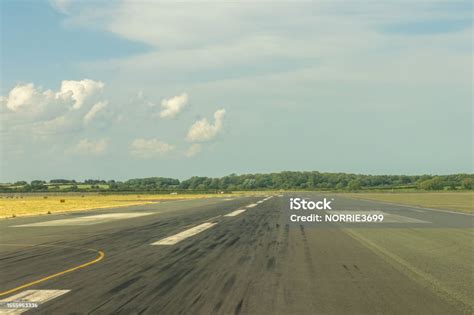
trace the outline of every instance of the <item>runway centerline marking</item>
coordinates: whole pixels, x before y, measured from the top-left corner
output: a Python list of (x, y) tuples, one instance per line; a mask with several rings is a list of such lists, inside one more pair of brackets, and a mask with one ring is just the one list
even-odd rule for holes
[(165, 238), (153, 243), (150, 244), (153, 245), (174, 245), (178, 243), (183, 240), (200, 233), (212, 227), (218, 223), (211, 222), (207, 222), (186, 230), (174, 235)]
[(65, 219), (53, 220), (42, 222), (10, 226), (13, 227), (34, 227), (57, 226), (66, 226), (87, 225), (91, 225), (113, 221), (118, 220), (129, 219), (148, 215), (155, 214), (150, 212), (137, 212), (135, 213), (110, 213), (97, 215), (83, 216), (73, 218)]
[(245, 209), (239, 209), (225, 215), (223, 216), (230, 217), (236, 216), (246, 211)]
[(251, 208), (257, 206), (257, 204), (249, 204), (251, 205), (247, 205), (246, 208)]
[[(40, 305), (58, 297), (67, 293), (71, 290), (26, 290), (8, 298), (0, 300), (0, 303), (37, 303), (39, 308)], [(10, 308), (0, 309), (0, 314), (20, 314), (32, 309), (36, 309), (36, 307), (32, 307), (18, 308)]]

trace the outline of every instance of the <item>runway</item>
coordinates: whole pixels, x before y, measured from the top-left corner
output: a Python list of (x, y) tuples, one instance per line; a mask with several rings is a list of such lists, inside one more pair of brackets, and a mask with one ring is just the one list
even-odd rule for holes
[[(458, 314), (473, 312), (473, 215), (350, 199), (343, 196), (311, 193), (286, 193), (261, 196), (240, 196), (229, 199), (217, 198), (166, 202), (139, 206), (0, 220), (1, 237), (0, 254), (0, 302), (5, 303), (26, 301), (38, 304), (16, 309), (0, 308), (0, 314), (271, 314)], [(334, 199), (335, 211), (380, 211), (392, 220), (378, 225), (323, 224), (293, 223), (288, 220), (289, 198), (295, 196), (317, 200), (325, 197)]]

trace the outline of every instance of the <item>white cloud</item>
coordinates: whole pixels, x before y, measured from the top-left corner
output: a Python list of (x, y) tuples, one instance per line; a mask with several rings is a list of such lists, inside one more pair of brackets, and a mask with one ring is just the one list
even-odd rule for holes
[(139, 139), (135, 139), (130, 145), (130, 153), (134, 156), (141, 158), (150, 158), (163, 155), (173, 150), (175, 147), (165, 142), (161, 141), (157, 139)]
[(195, 143), (191, 145), (186, 152), (186, 156), (189, 157), (190, 157), (194, 156), (202, 151), (202, 145), (198, 143)]
[(59, 100), (53, 91), (49, 90), (44, 91), (40, 88), (35, 87), (34, 83), (28, 83), (26, 84), (18, 84), (9, 91), (8, 95), (1, 98), (2, 108), (3, 106), (8, 110), (6, 112), (15, 113), (29, 119), (40, 116), (44, 119), (44, 116), (51, 116), (67, 110), (72, 103), (70, 99)]
[(190, 128), (186, 137), (188, 141), (193, 142), (203, 142), (211, 140), (219, 133), (223, 126), (222, 120), (225, 114), (225, 109), (218, 109), (214, 114), (214, 124), (209, 123), (206, 118), (196, 121)]
[(68, 150), (66, 150), (66, 154), (81, 155), (101, 155), (105, 153), (107, 148), (108, 141), (105, 139), (94, 141), (86, 138), (81, 140), (80, 140), (78, 144)]
[[(354, 69), (361, 63), (370, 64), (362, 70), (366, 77), (359, 80), (364, 84), (368, 80), (374, 83), (380, 81), (371, 73), (380, 71), (380, 67), (370, 66), (373, 58), (387, 59), (385, 64), (410, 61), (414, 53), (423, 52), (434, 57), (427, 62), (432, 69), (437, 69), (447, 61), (457, 60), (459, 52), (472, 59), (470, 45), (472, 34), (472, 27), (450, 32), (437, 32), (438, 27), (426, 27), (428, 33), (419, 33), (415, 30), (425, 23), (429, 25), (436, 23), (441, 31), (445, 22), (448, 30), (451, 21), (469, 21), (471, 17), (468, 10), (449, 5), (447, 1), (387, 1), (375, 5), (370, 1), (356, 1), (350, 5), (339, 2), (315, 1), (294, 3), (287, 1), (272, 4), (272, 10), (268, 10), (268, 2), (245, 1), (239, 4), (226, 2), (209, 5), (198, 2), (191, 2), (184, 6), (180, 3), (167, 3), (160, 1), (122, 1), (112, 6), (96, 4), (88, 5), (75, 16), (66, 20), (71, 23), (97, 27), (131, 40), (145, 43), (154, 48), (143, 53), (91, 64), (91, 68), (120, 69), (126, 76), (127, 84), (142, 80), (164, 85), (173, 82), (198, 83), (243, 77), (257, 77), (263, 74), (275, 74), (282, 75), (310, 67), (330, 69), (329, 75), (337, 81), (360, 73), (348, 73), (346, 65)], [(422, 81), (437, 79), (455, 85), (462, 80), (452, 80), (452, 75), (434, 76), (417, 67), (411, 67), (410, 74), (397, 81), (403, 84), (408, 80), (419, 82), (418, 77), (423, 77)], [(399, 29), (408, 33), (387, 32), (387, 25), (391, 29)], [(446, 57), (433, 55), (446, 50)], [(410, 25), (414, 26), (413, 35)], [(456, 74), (454, 68), (451, 73)]]
[(36, 91), (33, 83), (22, 85), (18, 85), (13, 88), (6, 99), (6, 107), (13, 111), (16, 111), (23, 107), (30, 105), (34, 99), (41, 95)]
[(95, 116), (102, 110), (107, 107), (108, 103), (107, 101), (100, 101), (102, 102), (98, 102), (92, 106), (92, 107), (84, 117), (84, 123), (87, 124), (94, 119)]
[(84, 79), (80, 81), (66, 80), (62, 81), (61, 86), (59, 91), (56, 95), (57, 98), (66, 99), (70, 99), (74, 100), (73, 109), (77, 109), (81, 108), (87, 98), (96, 93), (103, 90), (104, 86), (104, 83), (100, 81), (96, 81), (88, 79)]
[[(258, 1), (224, 2), (209, 4), (199, 1), (189, 2), (184, 7), (181, 2), (169, 3), (161, 1), (129, 1), (125, 0), (112, 7), (96, 5), (92, 15), (91, 10), (83, 9), (80, 15), (70, 20), (75, 23), (84, 24), (93, 22), (111, 32), (128, 39), (143, 42), (162, 51), (196, 48), (208, 48), (218, 43), (228, 45), (259, 34), (266, 34), (272, 36), (279, 33), (289, 39), (308, 34), (326, 36), (333, 30), (338, 31), (345, 27), (354, 25), (356, 22), (365, 26), (380, 20), (385, 23), (402, 20), (417, 20), (422, 12), (426, 16), (426, 7), (417, 3), (407, 3), (403, 6), (395, 3), (388, 3), (375, 6), (369, 1), (358, 1), (351, 5), (342, 5), (338, 3), (327, 3), (323, 1), (301, 2), (281, 1), (276, 4), (270, 1)], [(244, 58), (250, 55), (258, 54), (258, 51), (249, 51), (240, 56)], [(334, 24), (332, 29), (323, 28), (329, 23)], [(438, 10), (430, 10), (430, 15), (439, 14)], [(274, 53), (286, 47), (274, 47)], [(287, 18), (297, 15), (298, 19)], [(98, 13), (105, 21), (98, 19)], [(213, 59), (213, 54), (208, 54), (209, 58)], [(347, 21), (351, 18), (357, 21)], [(314, 27), (308, 29), (308, 24)], [(419, 14), (414, 16), (413, 11)], [(268, 10), (270, 4), (272, 9)]]
[(188, 101), (188, 97), (186, 93), (167, 99), (165, 99), (161, 102), (161, 106), (163, 109), (160, 113), (160, 117), (165, 118), (174, 118), (184, 107), (187, 103)]
[(104, 100), (100, 101), (95, 97), (98, 92), (102, 90), (104, 86), (103, 82), (87, 79), (77, 81), (65, 80), (61, 82), (60, 89), (56, 91), (50, 90), (44, 90), (40, 87), (35, 86), (33, 83), (22, 84), (18, 84), (11, 89), (6, 96), (0, 97), (0, 106), (2, 114), (2, 124), (0, 124), (0, 130), (9, 132), (17, 138), (21, 134), (27, 135), (33, 133), (37, 135), (41, 134), (45, 136), (63, 132), (79, 130), (96, 118), (97, 114), (107, 106), (107, 101)]
[(64, 14), (69, 14), (69, 7), (71, 3), (71, 0), (50, 0), (50, 3), (53, 8), (58, 12)]
[(45, 107), (51, 106), (57, 104), (61, 105), (65, 108), (72, 106), (73, 109), (78, 109), (82, 107), (85, 101), (95, 94), (103, 89), (105, 83), (98, 81), (94, 81), (89, 79), (85, 79), (80, 81), (65, 80), (61, 82), (61, 88), (56, 92), (49, 90), (44, 91), (40, 88), (37, 88), (33, 83), (19, 84), (12, 88), (6, 97), (2, 97), (2, 103), (5, 103), (7, 108), (14, 112), (18, 112), (24, 109), (28, 109), (29, 112), (37, 112), (45, 109)]

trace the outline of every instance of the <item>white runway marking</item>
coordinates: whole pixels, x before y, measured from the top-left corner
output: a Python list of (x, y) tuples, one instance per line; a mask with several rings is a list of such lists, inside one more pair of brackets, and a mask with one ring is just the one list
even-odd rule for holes
[(223, 216), (230, 217), (236, 216), (246, 211), (245, 209), (239, 209), (225, 215)]
[(153, 243), (150, 244), (152, 245), (173, 245), (183, 240), (202, 232), (212, 227), (218, 223), (205, 222), (207, 223), (204, 223), (184, 231), (169, 237), (163, 239)]
[(154, 214), (141, 212), (139, 213), (113, 213), (78, 217), (67, 219), (54, 220), (43, 222), (12, 226), (15, 227), (33, 227), (56, 226), (63, 226), (86, 225), (90, 225), (108, 222), (110, 221), (126, 219), (134, 218)]
[(246, 208), (251, 208), (257, 206), (257, 204), (249, 204), (251, 205), (247, 205)]
[(256, 202), (258, 203), (256, 204), (260, 204), (264, 201), (261, 200)]
[[(39, 307), (40, 305), (71, 291), (69, 290), (26, 290), (5, 299), (0, 300), (0, 303), (37, 303)], [(18, 308), (4, 308), (0, 309), (0, 314), (20, 314), (25, 312), (31, 309), (35, 309), (35, 307), (28, 305), (23, 305), (26, 307)]]

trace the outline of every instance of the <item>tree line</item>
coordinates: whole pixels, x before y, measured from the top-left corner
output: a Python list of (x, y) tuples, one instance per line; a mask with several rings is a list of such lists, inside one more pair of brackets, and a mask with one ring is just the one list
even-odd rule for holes
[(62, 191), (99, 191), (122, 192), (161, 192), (184, 191), (204, 191), (209, 192), (247, 190), (340, 190), (352, 191), (376, 189), (397, 190), (411, 189), (430, 190), (472, 190), (474, 186), (474, 174), (436, 175), (366, 175), (345, 173), (307, 172), (294, 172), (286, 171), (277, 173), (261, 174), (247, 174), (239, 175), (233, 174), (218, 178), (194, 176), (188, 179), (181, 181), (177, 179), (160, 177), (138, 178), (124, 181), (87, 179), (83, 182), (64, 179), (55, 179), (48, 181), (34, 180), (29, 183), (22, 181), (11, 184), (1, 184), (0, 189), (3, 192)]

